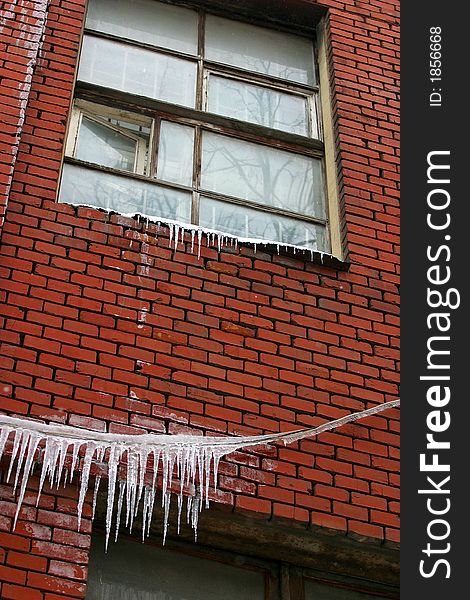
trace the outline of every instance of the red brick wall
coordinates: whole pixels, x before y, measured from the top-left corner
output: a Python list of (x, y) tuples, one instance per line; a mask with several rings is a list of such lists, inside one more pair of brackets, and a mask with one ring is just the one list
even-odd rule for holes
[[(287, 430), (312, 425), (397, 397), (398, 373), (398, 1), (320, 1), (329, 11), (329, 54), (344, 236), (348, 246), (350, 267), (345, 271), (249, 248), (231, 249), (204, 248), (200, 260), (190, 252), (189, 241), (175, 253), (169, 249), (167, 231), (155, 238), (154, 229), (132, 219), (56, 203), (56, 193), (83, 18), (85, 0), (51, 0), (40, 52), (18, 50), (18, 28), (32, 26), (37, 46), (42, 2), (5, 2), (7, 40), (0, 47), (0, 103), (8, 124), (0, 139), (6, 162), (0, 163), (0, 179), (7, 209), (0, 254), (2, 334), (0, 404), (2, 412), (112, 431), (208, 430), (232, 434)], [(221, 466), (220, 499), (240, 510), (328, 528), (344, 533), (396, 541), (398, 536), (398, 410), (286, 447), (272, 447), (263, 452), (233, 455)], [(83, 597), (90, 523), (77, 535), (73, 503), (77, 488), (46, 494), (36, 510), (32, 497), (23, 509), (16, 531), (12, 531), (13, 496), (10, 485), (0, 486), (0, 577), (2, 598), (46, 598)], [(26, 102), (21, 92), (32, 74), (32, 85)]]
[(24, 121), (31, 89), (32, 78), (37, 65), (44, 33), (47, 8), (47, 0), (41, 0), (34, 2), (30, 0), (0, 1), (0, 194), (0, 231), (5, 215)]

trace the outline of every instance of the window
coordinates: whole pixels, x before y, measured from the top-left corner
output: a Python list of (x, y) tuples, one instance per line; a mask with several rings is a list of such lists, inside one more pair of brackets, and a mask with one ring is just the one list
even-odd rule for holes
[(240, 237), (288, 244), (327, 252), (331, 252), (331, 217), (326, 190), (331, 187), (331, 173), (328, 182), (319, 106), (319, 88), (313, 41), (309, 38), (209, 14), (203, 11), (149, 0), (90, 0), (85, 28), (59, 201), (100, 207), (124, 213), (140, 213), (157, 218), (175, 220)]
[[(388, 586), (363, 580), (327, 575), (328, 579), (317, 580), (304, 569), (288, 563), (251, 556), (184, 542), (171, 542), (164, 548), (154, 545), (148, 540), (144, 545), (137, 539), (121, 537), (116, 544), (112, 543), (105, 554), (105, 536), (94, 532), (90, 554), (86, 600), (271, 600), (380, 600), (398, 598), (398, 591)], [(295, 558), (300, 560), (304, 557), (299, 544)]]
[(217, 556), (205, 554), (201, 549), (187, 548), (177, 551), (168, 548), (164, 549), (130, 540), (120, 539), (116, 545), (111, 544), (107, 554), (104, 553), (104, 536), (94, 536), (90, 558), (89, 575), (86, 600), (194, 600), (272, 600), (266, 593), (270, 586), (269, 581), (270, 573), (260, 565), (261, 561), (251, 560), (238, 556), (228, 556), (223, 552)]

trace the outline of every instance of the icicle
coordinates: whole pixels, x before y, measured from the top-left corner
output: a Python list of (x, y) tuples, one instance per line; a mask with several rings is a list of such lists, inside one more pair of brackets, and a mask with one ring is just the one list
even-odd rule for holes
[(17, 506), (14, 519), (13, 529), (15, 529), (20, 510), (22, 505), (28, 481), (32, 471), (34, 458), (35, 454), (37, 450), (40, 438), (35, 432), (31, 432), (29, 438), (28, 448), (26, 460), (23, 470), (19, 495), (17, 501)]
[(190, 525), (192, 520), (192, 506), (193, 496), (188, 496), (187, 499), (187, 524)]
[(191, 254), (193, 254), (194, 249), (195, 233), (196, 233), (194, 229), (191, 229)]
[[(124, 500), (126, 500), (126, 523), (131, 529), (135, 517), (142, 504), (142, 536), (149, 535), (157, 487), (160, 463), (162, 468), (162, 505), (164, 514), (163, 539), (167, 536), (171, 497), (172, 493), (177, 493), (179, 532), (183, 507), (183, 496), (187, 496), (187, 520), (193, 529), (196, 539), (199, 514), (204, 506), (208, 506), (212, 479), (216, 490), (220, 458), (234, 451), (259, 444), (279, 442), (290, 443), (328, 431), (399, 405), (399, 401), (393, 401), (325, 423), (315, 428), (257, 436), (227, 437), (155, 434), (125, 435), (89, 431), (63, 425), (41, 423), (0, 414), (0, 457), (4, 454), (7, 443), (13, 433), (9, 470), (9, 476), (15, 471), (14, 487), (19, 486), (15, 524), (19, 514), (28, 482), (33, 470), (35, 455), (45, 442), (41, 460), (42, 464), (37, 499), (38, 504), (46, 477), (53, 486), (74, 476), (77, 470), (80, 448), (84, 449), (83, 465), (81, 470), (77, 514), (80, 527), (85, 497), (89, 486), (90, 472), (93, 461), (107, 465), (108, 486), (106, 516), (106, 549), (109, 542), (119, 470), (125, 456), (127, 463), (126, 479), (119, 482), (115, 539), (118, 537)], [(92, 512), (94, 518), (101, 477), (100, 473), (95, 477)], [(153, 472), (150, 485), (145, 478), (150, 468), (149, 454), (153, 456)], [(70, 477), (64, 464), (71, 453)], [(173, 477), (179, 477), (179, 485), (173, 490)]]
[(217, 491), (218, 474), (218, 470), (221, 457), (221, 456), (218, 451), (213, 454), (213, 467), (214, 487), (214, 491)]
[(14, 492), (16, 492), (19, 476), (21, 472), (26, 451), (26, 450), (29, 445), (30, 432), (26, 431), (22, 435), (20, 446), (20, 450), (17, 461), (15, 479), (13, 487)]
[(204, 448), (204, 454), (203, 458), (204, 464), (204, 471), (205, 487), (204, 492), (205, 504), (206, 508), (209, 508), (209, 495), (210, 473), (210, 468), (211, 460), (213, 452), (212, 448)]
[(167, 492), (163, 494), (164, 519), (163, 528), (163, 545), (165, 545), (168, 528), (169, 513), (170, 507), (171, 497), (171, 493)]
[(61, 440), (59, 447), (59, 460), (57, 469), (56, 480), (56, 486), (58, 490), (60, 482), (63, 477), (64, 471), (64, 465), (69, 445), (69, 440)]
[(61, 442), (59, 438), (54, 438), (51, 442), (51, 451), (49, 467), (48, 474), (49, 484), (51, 488), (54, 486), (54, 482), (56, 478), (56, 472), (58, 472), (58, 465), (60, 458), (60, 452)]
[(73, 475), (76, 468), (77, 463), (78, 459), (79, 450), (82, 444), (82, 442), (77, 442), (77, 441), (73, 443), (72, 460), (70, 472), (70, 482), (72, 481)]
[(122, 510), (124, 494), (125, 492), (125, 485), (123, 481), (119, 481), (119, 489), (118, 504), (117, 511), (116, 522), (115, 541), (117, 541), (120, 526)]
[(175, 224), (174, 227), (174, 250), (177, 251), (179, 239), (179, 234), (180, 228), (179, 224)]
[(183, 498), (182, 494), (178, 494), (177, 499), (177, 533), (179, 536), (180, 532), (181, 520), (181, 515), (183, 502)]
[(138, 491), (136, 505), (136, 510), (139, 505), (141, 501), (144, 489), (145, 483), (145, 476), (147, 468), (148, 456), (148, 449), (144, 448), (138, 448), (139, 463), (138, 484)]
[(0, 435), (0, 460), (1, 460), (7, 440), (12, 430), (10, 428), (4, 427)]
[(198, 260), (200, 259), (201, 253), (201, 247), (203, 234), (201, 229), (198, 229), (197, 233), (198, 237)]
[[(108, 462), (108, 490), (107, 501), (106, 524), (106, 550), (108, 546), (110, 533), (111, 529), (113, 508), (114, 503), (115, 489), (118, 472), (118, 467), (122, 452), (120, 448), (115, 444), (110, 447)], [(119, 526), (119, 522), (118, 520), (117, 530)], [(120, 519), (120, 511), (119, 513), (119, 521)]]
[(101, 478), (98, 474), (95, 478), (92, 509), (92, 520), (94, 519), (95, 515), (97, 500), (98, 494)]
[(191, 526), (194, 532), (195, 541), (197, 541), (197, 535), (198, 523), (200, 508), (201, 504), (199, 496), (195, 496), (191, 508)]
[(19, 447), (23, 434), (23, 430), (14, 430), (14, 439), (13, 448), (7, 475), (6, 481), (9, 482), (11, 475), (13, 467), (18, 451)]
[(171, 248), (172, 241), (173, 239), (173, 235), (174, 227), (173, 223), (169, 223), (168, 228), (169, 226), (169, 247)]
[(80, 484), (80, 489), (78, 505), (77, 511), (78, 517), (78, 530), (80, 530), (82, 514), (82, 511), (86, 493), (88, 489), (89, 477), (92, 461), (96, 449), (96, 445), (92, 442), (88, 442), (85, 454), (84, 461), (81, 473)]

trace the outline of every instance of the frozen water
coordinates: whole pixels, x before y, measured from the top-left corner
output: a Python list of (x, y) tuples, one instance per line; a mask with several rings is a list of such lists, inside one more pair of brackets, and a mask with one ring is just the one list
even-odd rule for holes
[[(178, 513), (178, 532), (185, 498), (187, 506), (187, 519), (197, 537), (198, 516), (203, 506), (209, 506), (211, 472), (216, 486), (220, 459), (234, 451), (257, 445), (281, 441), (286, 444), (321, 433), (399, 405), (397, 400), (337, 419), (315, 428), (256, 436), (225, 437), (155, 434), (129, 435), (97, 432), (59, 424), (47, 424), (0, 414), (0, 460), (8, 444), (10, 460), (7, 481), (14, 472), (14, 489), (19, 488), (15, 518), (16, 523), (30, 476), (36, 461), (42, 463), (39, 482), (38, 501), (46, 478), (52, 486), (66, 485), (68, 475), (71, 480), (77, 470), (79, 457), (81, 461), (78, 505), (77, 509), (79, 529), (86, 495), (89, 489), (93, 462), (99, 463), (98, 468), (106, 467), (108, 484), (106, 519), (106, 546), (112, 530), (115, 498), (118, 494), (115, 536), (117, 538), (121, 521), (122, 510), (125, 503), (125, 524), (131, 530), (140, 506), (143, 518), (142, 537), (148, 536), (156, 497), (160, 492), (164, 518), (162, 539), (166, 539), (171, 498), (176, 493)], [(93, 511), (94, 516), (101, 475), (94, 478)], [(67, 458), (71, 459), (70, 469), (65, 468)], [(43, 457), (38, 461), (39, 452)]]
[[(133, 213), (118, 213), (123, 217), (140, 219), (145, 222), (145, 231), (148, 232), (148, 225), (151, 221), (156, 224), (156, 238), (161, 230), (162, 224), (169, 228), (169, 247), (176, 251), (184, 242), (185, 233), (191, 234), (191, 253), (195, 252), (193, 246), (197, 246), (198, 260), (201, 255), (202, 240), (206, 239), (207, 246), (217, 243), (218, 251), (227, 246), (237, 249), (240, 242), (251, 245), (256, 253), (258, 246), (275, 246), (278, 254), (281, 249), (290, 249), (295, 253), (299, 251), (308, 251), (312, 260), (315, 256), (319, 256), (322, 264), (325, 256), (334, 257), (331, 253), (302, 246), (255, 238), (242, 237), (221, 232), (196, 225), (144, 214), (132, 212)], [(147, 238), (143, 245), (141, 256), (142, 264), (151, 264), (151, 258), (144, 252), (148, 250)], [(91, 208), (103, 212), (113, 212), (104, 208), (90, 204), (79, 204), (78, 206)]]

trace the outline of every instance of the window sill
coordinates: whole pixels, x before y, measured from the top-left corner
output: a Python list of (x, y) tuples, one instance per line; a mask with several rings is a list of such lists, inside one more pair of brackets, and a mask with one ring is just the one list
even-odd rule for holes
[(61, 202), (77, 209), (90, 209), (110, 215), (116, 215), (123, 225), (131, 225), (127, 222), (132, 220), (140, 224), (145, 224), (147, 228), (150, 223), (155, 224), (157, 236), (162, 233), (161, 227), (169, 228), (168, 246), (175, 251), (182, 250), (184, 239), (184, 245), (189, 246), (189, 252), (201, 257), (201, 248), (206, 247), (216, 249), (220, 252), (225, 249), (230, 252), (234, 252), (242, 248), (249, 248), (253, 251), (253, 255), (263, 252), (269, 254), (309, 262), (333, 269), (344, 271), (349, 269), (350, 263), (331, 254), (317, 250), (265, 240), (245, 238), (189, 224), (139, 213), (122, 213), (89, 204), (76, 204)]

